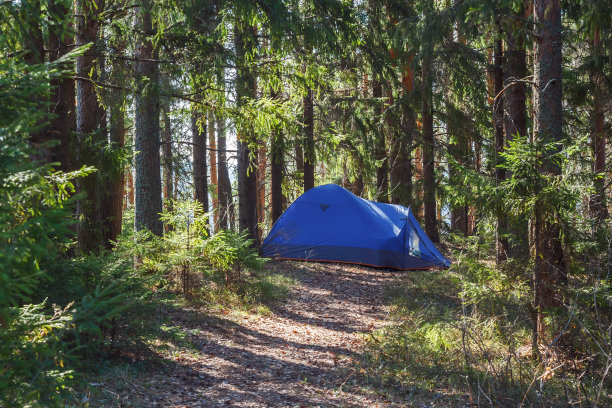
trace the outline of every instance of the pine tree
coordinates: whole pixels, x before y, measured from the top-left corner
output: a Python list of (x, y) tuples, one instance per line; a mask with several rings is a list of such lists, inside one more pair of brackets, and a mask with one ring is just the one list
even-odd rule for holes
[(209, 211), (208, 192), (207, 157), (207, 130), (206, 115), (199, 111), (200, 107), (194, 104), (191, 111), (191, 126), (192, 138), (193, 160), (193, 168), (194, 196), (196, 201), (200, 203), (205, 213)]
[[(561, 9), (559, 0), (534, 0), (535, 30), (536, 34), (534, 52), (534, 134), (537, 141), (559, 143), (562, 139), (562, 101), (561, 54), (562, 38)], [(561, 238), (560, 226), (554, 209), (539, 205), (535, 209), (534, 243), (535, 249), (534, 285), (535, 289), (535, 307), (538, 312), (538, 331), (542, 333), (545, 328), (544, 317), (545, 313), (562, 304), (559, 286), (567, 280), (564, 254)], [(548, 155), (543, 161), (540, 170), (541, 174), (554, 180), (561, 175), (561, 166)]]
[(136, 230), (148, 229), (155, 235), (162, 236), (163, 228), (159, 216), (162, 211), (160, 161), (160, 120), (159, 69), (157, 64), (158, 52), (152, 41), (155, 33), (152, 17), (153, 2), (149, 0), (141, 0), (136, 11), (136, 27), (140, 35), (136, 44), (135, 55), (136, 60), (135, 67), (138, 90), (135, 99), (135, 124), (134, 139), (135, 157), (134, 161), (135, 173), (134, 187), (135, 193), (135, 212), (134, 217)]
[[(249, 145), (254, 142), (253, 128), (248, 124), (242, 124), (238, 132), (238, 184), (239, 206), (239, 229), (247, 231), (249, 237), (256, 241), (258, 237), (257, 214), (257, 180), (256, 175), (257, 161)], [(256, 48), (255, 28), (237, 17), (235, 24), (235, 44), (237, 72), (236, 84), (237, 108), (245, 107), (248, 101), (256, 99), (256, 75), (248, 65), (247, 53)]]

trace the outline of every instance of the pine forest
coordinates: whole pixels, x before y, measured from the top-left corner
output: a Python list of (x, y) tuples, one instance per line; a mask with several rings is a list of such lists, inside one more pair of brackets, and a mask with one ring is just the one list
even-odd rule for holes
[[(0, 407), (603, 407), (612, 405), (612, 1), (597, 0), (0, 0)], [(384, 229), (392, 238), (378, 238)]]

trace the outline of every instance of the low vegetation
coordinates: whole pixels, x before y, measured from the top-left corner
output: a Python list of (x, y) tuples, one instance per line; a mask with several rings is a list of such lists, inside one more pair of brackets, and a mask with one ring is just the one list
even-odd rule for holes
[[(567, 308), (557, 310), (548, 322), (549, 334), (536, 353), (532, 348), (532, 318), (529, 305), (533, 295), (529, 287), (533, 265), (512, 261), (498, 268), (492, 260), (494, 249), (484, 241), (459, 239), (455, 236), (454, 264), (449, 271), (412, 272), (388, 288), (388, 294), (394, 305), (394, 323), (367, 336), (367, 350), (360, 365), (361, 381), (369, 386), (380, 387), (407, 400), (444, 395), (458, 403), (468, 398), (472, 404), (491, 406), (606, 406), (612, 402), (610, 368), (610, 314), (609, 289), (601, 282), (593, 284), (595, 278), (605, 276), (606, 272), (601, 263), (594, 261), (576, 267), (582, 272), (566, 289), (566, 296), (572, 299)], [(564, 341), (564, 354), (555, 353), (555, 344)]]

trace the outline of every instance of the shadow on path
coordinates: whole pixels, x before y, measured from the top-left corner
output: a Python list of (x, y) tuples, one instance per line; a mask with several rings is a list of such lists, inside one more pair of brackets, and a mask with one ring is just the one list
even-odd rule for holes
[(334, 264), (283, 262), (270, 262), (268, 266), (273, 271), (291, 276), (299, 282), (288, 302), (275, 307), (270, 316), (210, 316), (195, 310), (176, 309), (169, 311), (170, 320), (179, 332), (183, 333), (184, 351), (173, 357), (160, 372), (151, 376), (147, 383), (150, 394), (147, 399), (152, 406), (179, 407), (287, 407), (340, 406), (344, 407), (397, 406), (379, 395), (361, 390), (343, 390), (341, 386), (346, 382), (353, 360), (361, 351), (363, 334), (384, 324), (388, 309), (383, 300), (384, 286), (394, 280), (401, 272)]

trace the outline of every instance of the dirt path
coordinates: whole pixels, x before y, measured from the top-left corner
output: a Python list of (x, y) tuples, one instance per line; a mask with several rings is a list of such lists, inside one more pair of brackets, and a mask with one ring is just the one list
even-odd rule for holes
[(149, 378), (143, 397), (152, 406), (183, 407), (393, 407), (397, 405), (372, 392), (348, 386), (347, 380), (351, 375), (352, 360), (362, 347), (363, 334), (386, 323), (388, 309), (381, 300), (384, 284), (392, 281), (399, 273), (344, 265), (312, 263), (274, 262), (268, 267), (291, 275), (299, 282), (288, 302), (276, 308), (270, 315), (224, 316), (202, 320), (197, 315), (181, 314), (173, 317), (174, 324), (179, 324), (189, 334), (191, 344), (195, 344), (193, 352), (178, 355), (177, 365)]

